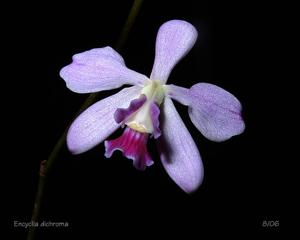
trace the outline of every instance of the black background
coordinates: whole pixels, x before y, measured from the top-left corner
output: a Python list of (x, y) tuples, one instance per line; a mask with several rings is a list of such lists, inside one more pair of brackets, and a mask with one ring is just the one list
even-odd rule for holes
[[(280, 220), (280, 154), (270, 142), (276, 142), (277, 125), (272, 121), (272, 93), (278, 84), (279, 74), (271, 75), (272, 57), (277, 54), (272, 43), (273, 29), (271, 22), (276, 20), (266, 14), (266, 7), (256, 2), (239, 4), (232, 2), (219, 4), (209, 1), (145, 1), (124, 47), (120, 52), (128, 67), (149, 76), (153, 64), (156, 33), (160, 25), (169, 19), (183, 19), (193, 24), (200, 33), (193, 49), (174, 69), (168, 82), (188, 88), (198, 82), (207, 82), (218, 85), (235, 95), (242, 103), (246, 129), (243, 134), (222, 143), (211, 142), (203, 137), (192, 124), (187, 113), (187, 108), (176, 103), (177, 108), (200, 150), (205, 169), (204, 183), (193, 195), (187, 195), (170, 179), (160, 163), (154, 144), (150, 141), (149, 148), (155, 164), (144, 172), (135, 171), (130, 161), (117, 152), (109, 159), (104, 158), (104, 148), (103, 143), (85, 154), (72, 157), (64, 147), (49, 177), (41, 214), (41, 220), (70, 223), (68, 228), (57, 228), (38, 229), (38, 239), (51, 239), (64, 236), (68, 239), (95, 234), (99, 239), (106, 234), (136, 237), (159, 236), (158, 232), (184, 237), (184, 239), (200, 238), (205, 230), (211, 234), (228, 231), (235, 233), (241, 229), (244, 233), (265, 231), (276, 232), (279, 228), (263, 228), (263, 220)], [(47, 157), (63, 131), (87, 96), (70, 92), (58, 74), (60, 69), (70, 63), (73, 54), (97, 47), (112, 46), (116, 43), (133, 1), (99, 2), (95, 3), (86, 1), (78, 3), (63, 4), (41, 3), (18, 5), (10, 16), (13, 20), (8, 27), (11, 46), (8, 50), (10, 96), (7, 101), (11, 103), (7, 109), (8, 122), (15, 127), (9, 129), (9, 161), (13, 166), (13, 174), (9, 174), (9, 194), (13, 207), (9, 214), (9, 225), (18, 236), (25, 238), (26, 228), (13, 228), (13, 220), (29, 222), (38, 182), (39, 163)], [(102, 92), (102, 99), (119, 90)], [(111, 138), (122, 134), (120, 129)]]

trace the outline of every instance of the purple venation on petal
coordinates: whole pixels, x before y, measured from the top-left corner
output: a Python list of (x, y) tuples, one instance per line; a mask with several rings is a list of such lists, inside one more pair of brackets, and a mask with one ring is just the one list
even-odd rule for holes
[(132, 114), (136, 111), (145, 103), (147, 99), (145, 95), (143, 94), (137, 99), (135, 99), (130, 102), (130, 106), (127, 108), (117, 108), (117, 109), (114, 114), (114, 118), (117, 123), (120, 123), (126, 119)]
[(204, 83), (198, 83), (191, 87), (190, 91), (189, 91), (191, 102), (189, 106), (189, 114), (191, 119), (193, 123), (204, 136), (210, 140), (219, 142), (224, 141), (234, 136), (242, 133), (246, 127), (241, 114), (242, 108), (241, 104), (238, 99), (233, 96), (232, 94), (221, 88), (212, 84)]
[(194, 85), (189, 89), (184, 88), (173, 85), (168, 85), (168, 95), (177, 101), (189, 107), (188, 109), (191, 120), (198, 130), (207, 138), (213, 141), (218, 141), (216, 142), (224, 141), (243, 132), (245, 128), (245, 124), (242, 117), (242, 106), (238, 99), (230, 93), (220, 87), (207, 83), (199, 83)]
[(161, 135), (161, 131), (159, 127), (160, 121), (159, 123), (159, 119), (160, 111), (158, 105), (154, 102), (152, 102), (150, 106), (150, 114), (153, 126), (153, 135), (155, 139), (159, 138)]
[(73, 55), (73, 62), (60, 70), (60, 75), (65, 81), (68, 88), (74, 92), (81, 93), (90, 93), (118, 88), (125, 84), (134, 85), (143, 85), (149, 78), (126, 67), (123, 58), (114, 50), (110, 47), (100, 48), (94, 49)]
[(107, 47), (99, 48), (92, 49), (81, 53), (76, 54), (72, 56), (73, 61), (78, 63), (80, 64), (84, 64), (97, 66), (100, 62), (99, 60), (103, 58), (107, 60), (107, 61), (116, 62), (121, 65), (125, 67), (125, 63), (124, 60), (121, 55), (112, 48), (108, 46)]
[(163, 133), (157, 142), (157, 145), (162, 163), (168, 174), (185, 192), (190, 193), (196, 190), (202, 182), (204, 174), (203, 164), (201, 158), (199, 151), (191, 135), (187, 129), (170, 98), (166, 97), (161, 110), (161, 128)]
[(148, 134), (144, 133), (138, 132), (128, 127), (127, 127), (124, 132), (122, 136), (114, 140), (109, 140), (105, 141), (105, 157), (110, 158), (114, 151), (118, 150), (122, 151), (124, 156), (128, 158), (133, 160), (133, 164), (137, 170), (145, 170), (146, 166), (152, 166), (153, 162), (147, 150), (147, 146)]
[(166, 83), (169, 76), (171, 72), (174, 67), (190, 50), (193, 46), (197, 38), (198, 33), (194, 26), (187, 22), (182, 20), (172, 20), (163, 24), (160, 28), (157, 35), (156, 42), (155, 55), (155, 59), (153, 67), (151, 74), (150, 79), (159, 80)]

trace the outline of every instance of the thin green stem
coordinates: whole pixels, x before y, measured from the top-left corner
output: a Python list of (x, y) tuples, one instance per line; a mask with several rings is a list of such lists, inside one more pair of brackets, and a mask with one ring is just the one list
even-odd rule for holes
[(116, 49), (120, 50), (122, 48), (126, 41), (128, 37), (130, 31), (133, 25), (137, 15), (140, 9), (143, 2), (142, 0), (138, 0), (140, 1), (135, 1), (131, 9), (126, 22), (123, 28), (116, 45)]
[[(49, 172), (52, 168), (54, 164), (58, 157), (61, 150), (65, 145), (66, 136), (69, 126), (73, 120), (72, 120), (63, 133), (57, 142), (49, 156), (47, 160), (42, 161), (40, 165), (39, 180), (38, 184), (37, 193), (35, 199), (33, 211), (31, 221), (38, 222), (39, 218), (41, 207), (43, 201), (43, 197), (45, 189), (47, 177)], [(128, 37), (128, 35), (134, 23), (143, 1), (144, 0), (134, 0), (134, 2), (131, 9), (126, 22), (121, 33), (118, 41), (116, 45), (116, 49), (119, 50), (123, 47)], [(90, 94), (78, 111), (74, 118), (75, 118), (83, 111), (93, 103), (95, 102), (98, 97), (98, 93)], [(27, 236), (27, 240), (34, 240), (36, 232), (36, 228), (33, 226), (29, 228), (29, 231)]]

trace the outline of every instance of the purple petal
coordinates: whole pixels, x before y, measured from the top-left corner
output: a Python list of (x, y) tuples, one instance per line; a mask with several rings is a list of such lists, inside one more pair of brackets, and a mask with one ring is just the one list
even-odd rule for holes
[(99, 65), (99, 62), (101, 65), (101, 60), (99, 59), (105, 59), (108, 61), (125, 66), (125, 64), (124, 60), (120, 54), (115, 51), (115, 50), (108, 46), (108, 47), (92, 49), (78, 54), (75, 54), (72, 58), (74, 62), (88, 65), (95, 66)]
[(169, 96), (182, 103), (189, 106), (189, 114), (192, 121), (197, 128), (204, 136), (213, 141), (223, 141), (228, 139), (243, 132), (245, 128), (245, 125), (241, 115), (242, 108), (240, 102), (230, 93), (221, 88), (211, 84), (205, 83), (199, 83), (193, 86), (192, 86), (190, 90), (175, 86), (168, 86)]
[(94, 49), (77, 54), (73, 56), (73, 62), (69, 65), (60, 70), (60, 75), (65, 81), (68, 88), (73, 91), (79, 93), (88, 93), (112, 89), (120, 87), (125, 84), (136, 85), (141, 85), (149, 79), (141, 74), (129, 69), (125, 66), (123, 58), (115, 51), (109, 47)]
[(129, 159), (133, 159), (133, 164), (137, 170), (145, 170), (146, 166), (150, 166), (154, 163), (151, 158), (150, 154), (148, 152), (147, 148), (148, 134), (139, 132), (127, 127), (124, 132), (122, 136), (114, 140), (105, 141), (105, 157), (110, 158), (114, 151), (118, 150), (122, 151), (124, 155)]
[(190, 93), (192, 101), (192, 103), (189, 108), (189, 114), (191, 119), (194, 124), (203, 135), (209, 139), (213, 141), (223, 141), (228, 139), (243, 132), (245, 128), (245, 125), (241, 115), (242, 108), (240, 102), (230, 93), (221, 88), (211, 84), (205, 83), (200, 83), (195, 85), (190, 89)]
[(150, 78), (154, 80), (159, 80), (165, 83), (167, 80), (173, 68), (189, 51), (193, 46), (197, 38), (197, 30), (189, 23), (185, 21), (179, 20), (172, 20), (163, 24), (159, 29), (156, 41), (156, 48), (154, 65), (152, 71)]
[(163, 109), (162, 113), (163, 117), (161, 125), (162, 125), (162, 136), (158, 140), (158, 148), (160, 152), (160, 157), (163, 165), (170, 176), (185, 192), (189, 193), (195, 191), (199, 187), (202, 182), (204, 173), (202, 161), (196, 145), (187, 129), (175, 108), (175, 107), (170, 98), (166, 97), (163, 105)]
[(141, 88), (137, 86), (133, 86), (135, 87), (126, 88), (121, 91), (94, 104), (87, 109), (80, 115), (79, 115), (71, 125), (68, 132), (67, 137), (67, 144), (70, 151), (74, 154), (78, 154), (87, 151), (100, 143), (104, 140), (117, 129), (120, 125), (115, 122), (114, 117), (114, 113), (118, 107), (127, 107), (132, 99), (136, 98), (140, 94)]
[(121, 123), (122, 122), (126, 119), (132, 114), (136, 111), (145, 103), (147, 99), (145, 95), (143, 93), (139, 98), (135, 99), (130, 102), (130, 106), (127, 108), (118, 108), (114, 114), (114, 118), (117, 123)]
[(155, 102), (151, 102), (150, 109), (150, 114), (153, 126), (153, 134), (155, 140), (161, 136), (161, 131), (159, 127), (160, 123), (159, 120), (160, 110), (158, 106)]

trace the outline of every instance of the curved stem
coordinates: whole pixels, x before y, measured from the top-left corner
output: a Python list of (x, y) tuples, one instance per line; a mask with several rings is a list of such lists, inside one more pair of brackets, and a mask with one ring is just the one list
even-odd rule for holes
[(126, 23), (125, 23), (123, 28), (116, 45), (116, 49), (120, 50), (122, 48), (126, 41), (128, 37), (130, 31), (133, 25), (137, 15), (141, 7), (143, 1), (141, 0), (135, 1), (137, 0), (135, 0), (134, 4), (133, 4), (127, 19)]
[[(31, 221), (37, 222), (39, 218), (41, 206), (43, 199), (43, 194), (44, 194), (47, 177), (49, 172), (53, 166), (55, 161), (58, 157), (61, 150), (65, 144), (66, 136), (69, 126), (74, 119), (73, 119), (62, 134), (54, 147), (47, 160), (42, 161), (40, 165), (39, 180), (38, 184), (37, 193), (35, 199), (33, 211)], [(134, 2), (131, 9), (126, 22), (121, 33), (118, 41), (116, 45), (116, 49), (119, 50), (123, 47), (128, 37), (129, 32), (133, 25), (142, 4), (143, 0), (134, 0)], [(93, 103), (98, 98), (98, 93), (90, 94), (78, 111), (74, 118), (75, 118), (83, 111)], [(36, 229), (34, 226), (30, 226), (27, 238), (27, 240), (33, 240), (35, 237)]]

